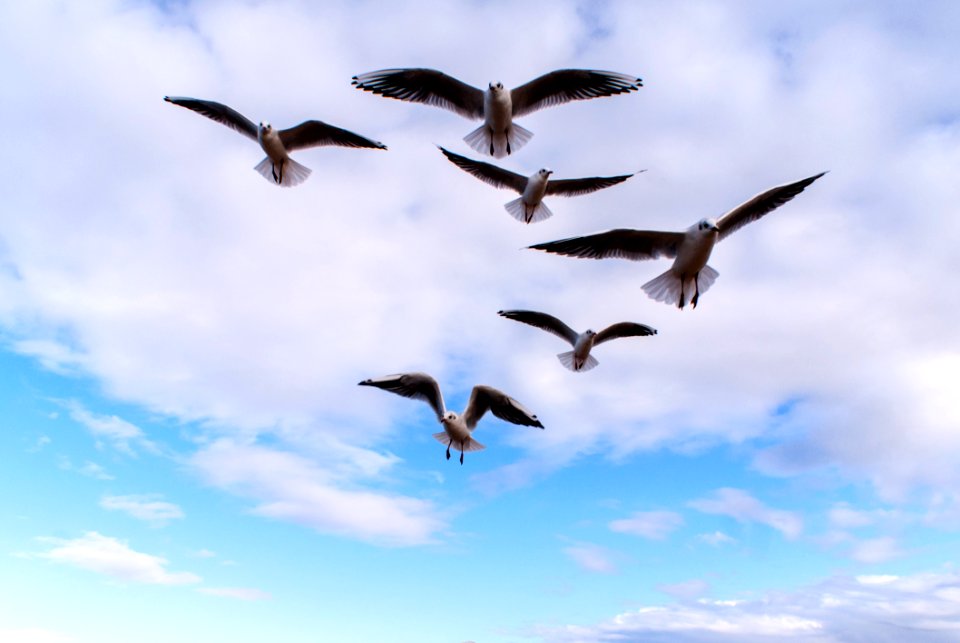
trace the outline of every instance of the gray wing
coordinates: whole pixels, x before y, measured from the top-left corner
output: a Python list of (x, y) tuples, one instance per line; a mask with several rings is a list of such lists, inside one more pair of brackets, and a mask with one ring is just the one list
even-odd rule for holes
[(528, 248), (542, 250), (553, 253), (583, 258), (601, 259), (606, 258), (622, 258), (632, 260), (644, 260), (662, 257), (675, 258), (685, 233), (634, 230), (628, 229), (615, 229), (609, 231), (581, 237), (575, 237), (533, 245)]
[(601, 331), (596, 336), (594, 342), (594, 346), (613, 339), (625, 337), (644, 336), (648, 336), (657, 334), (657, 330), (649, 326), (642, 324), (630, 322), (621, 322), (612, 325)]
[(434, 378), (427, 374), (419, 372), (390, 375), (378, 378), (364, 380), (358, 385), (375, 387), (385, 390), (410, 398), (426, 401), (433, 408), (439, 421), (445, 412), (444, 402), (438, 384)]
[(757, 195), (723, 215), (717, 222), (719, 230), (719, 240), (723, 239), (730, 234), (745, 225), (758, 219), (791, 200), (816, 180), (823, 176), (827, 172), (822, 172), (808, 178), (792, 183), (771, 188)]
[(634, 174), (623, 175), (610, 177), (596, 177), (573, 179), (549, 180), (546, 187), (545, 195), (572, 196), (576, 196), (591, 193), (617, 184), (625, 181), (633, 176)]
[(478, 119), (484, 116), (483, 91), (466, 84), (437, 70), (421, 68), (408, 68), (406, 69), (386, 69), (354, 76), (352, 82), (357, 88), (387, 97), (405, 101), (423, 103), (451, 110), (468, 118)]
[(489, 386), (477, 385), (473, 389), (463, 417), (468, 428), (473, 429), (488, 409), (497, 417), (514, 424), (544, 428), (536, 416), (517, 401), (498, 390)]
[(171, 103), (194, 111), (226, 126), (256, 141), (258, 137), (258, 128), (254, 123), (235, 110), (218, 102), (182, 97), (175, 97), (165, 96), (164, 100)]
[(465, 171), (486, 183), (498, 188), (510, 188), (519, 193), (524, 192), (528, 179), (523, 176), (484, 162), (477, 161), (458, 155), (440, 147), (441, 152), (453, 163)]
[(287, 151), (322, 145), (332, 145), (359, 148), (387, 149), (385, 145), (344, 129), (333, 126), (317, 120), (308, 120), (294, 127), (279, 131), (278, 135)]
[(520, 116), (550, 106), (577, 100), (596, 98), (634, 91), (642, 87), (641, 79), (621, 73), (593, 70), (565, 69), (548, 73), (512, 90), (511, 95), (513, 116)]
[(557, 318), (547, 314), (539, 312), (524, 310), (510, 310), (504, 311), (502, 310), (497, 313), (503, 317), (527, 324), (549, 332), (565, 340), (572, 345), (576, 344), (579, 334), (563, 322)]

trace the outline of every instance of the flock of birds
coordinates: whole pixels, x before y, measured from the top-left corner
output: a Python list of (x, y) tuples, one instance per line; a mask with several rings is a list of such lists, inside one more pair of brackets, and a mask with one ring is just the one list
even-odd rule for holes
[[(511, 90), (494, 81), (484, 91), (431, 68), (384, 69), (352, 77), (355, 88), (394, 99), (437, 106), (484, 123), (463, 138), (477, 152), (498, 158), (513, 154), (534, 136), (513, 119), (546, 107), (573, 101), (630, 93), (642, 87), (642, 80), (625, 74), (593, 70), (567, 69), (550, 72)], [(701, 296), (715, 281), (719, 273), (706, 264), (717, 241), (788, 202), (825, 173), (763, 191), (716, 219), (706, 217), (682, 232), (619, 229), (538, 244), (529, 248), (568, 256), (594, 259), (621, 258), (637, 261), (663, 257), (674, 259), (670, 268), (641, 287), (652, 299), (684, 308), (688, 303), (695, 309)], [(182, 97), (164, 97), (166, 101), (197, 112), (258, 142), (267, 156), (254, 168), (265, 178), (282, 187), (294, 187), (307, 179), (312, 171), (291, 158), (288, 153), (305, 148), (329, 145), (387, 150), (382, 143), (317, 120), (309, 120), (288, 129), (276, 130), (267, 122), (254, 123), (235, 110), (218, 102)], [(485, 448), (471, 436), (477, 424), (487, 411), (512, 424), (544, 428), (538, 418), (515, 399), (492, 387), (476, 384), (462, 415), (446, 409), (437, 381), (426, 373), (412, 372), (364, 380), (358, 383), (429, 403), (444, 430), (432, 436), (446, 446), (446, 459), (451, 458), (451, 448), (459, 450), (462, 465), (465, 453)], [(506, 211), (523, 224), (537, 223), (553, 215), (543, 202), (545, 196), (574, 196), (594, 192), (627, 181), (632, 175), (551, 180), (552, 171), (544, 167), (529, 177), (483, 162), (461, 156), (441, 147), (442, 154), (458, 167), (492, 186), (514, 190), (521, 196), (505, 205)], [(599, 363), (590, 353), (595, 346), (616, 338), (656, 335), (656, 329), (634, 322), (618, 322), (598, 332), (589, 329), (579, 334), (555, 316), (528, 310), (499, 311), (501, 316), (545, 330), (570, 343), (572, 350), (557, 355), (564, 367), (577, 372), (588, 371)]]

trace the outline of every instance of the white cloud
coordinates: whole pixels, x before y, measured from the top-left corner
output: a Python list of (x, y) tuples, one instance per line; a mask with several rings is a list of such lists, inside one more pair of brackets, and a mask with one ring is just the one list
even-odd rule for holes
[(688, 502), (688, 506), (705, 513), (730, 516), (740, 522), (759, 522), (780, 531), (785, 537), (792, 539), (798, 537), (802, 531), (803, 525), (801, 517), (793, 512), (775, 509), (768, 507), (743, 490), (730, 488), (721, 488), (714, 491), (712, 496)]
[(49, 550), (31, 556), (95, 572), (123, 582), (163, 585), (177, 585), (198, 583), (201, 579), (197, 575), (187, 572), (171, 572), (166, 569), (168, 561), (164, 558), (136, 551), (130, 548), (125, 542), (93, 532), (88, 532), (81, 537), (71, 540), (43, 537), (40, 541), (54, 546)]
[(261, 590), (253, 588), (212, 588), (204, 587), (196, 589), (198, 592), (213, 596), (229, 598), (249, 602), (267, 600), (271, 599), (271, 595)]
[(675, 641), (682, 643), (713, 641), (758, 642), (779, 639), (819, 642), (908, 640), (931, 643), (946, 643), (960, 635), (960, 577), (955, 571), (907, 576), (879, 575), (831, 578), (822, 583), (790, 592), (781, 592), (750, 600), (724, 600), (642, 607), (593, 626), (539, 627), (535, 632), (547, 643), (602, 641)]
[(724, 545), (733, 544), (738, 541), (722, 531), (713, 531), (715, 532), (701, 534), (697, 536), (697, 539), (709, 545), (716, 547)]
[(76, 401), (70, 401), (66, 403), (71, 418), (86, 427), (95, 438), (109, 442), (116, 449), (128, 455), (135, 455), (130, 443), (134, 443), (152, 452), (156, 452), (156, 448), (145, 436), (144, 432), (140, 428), (125, 420), (115, 415), (98, 415), (89, 411)]
[(682, 525), (684, 521), (681, 515), (675, 512), (665, 511), (650, 511), (646, 512), (635, 512), (630, 518), (611, 521), (608, 526), (613, 532), (626, 533), (656, 540), (662, 540)]
[(90, 461), (85, 461), (83, 465), (76, 467), (67, 456), (59, 456), (58, 463), (59, 468), (68, 471), (74, 471), (85, 476), (101, 480), (111, 480), (115, 479), (113, 475), (109, 474), (101, 465)]
[(612, 553), (607, 549), (591, 543), (576, 543), (564, 548), (563, 552), (583, 570), (594, 573), (611, 574), (617, 572), (617, 567)]
[(156, 494), (146, 495), (104, 496), (100, 502), (100, 506), (105, 509), (122, 511), (137, 519), (160, 526), (171, 520), (184, 518), (184, 512), (175, 504), (159, 500)]
[(445, 526), (445, 521), (438, 509), (429, 501), (401, 495), (377, 492), (358, 488), (336, 471), (322, 468), (301, 455), (261, 446), (236, 444), (227, 440), (220, 440), (203, 449), (193, 457), (192, 464), (209, 483), (255, 499), (258, 503), (252, 511), (256, 514), (298, 523), (320, 531), (390, 546), (406, 546), (430, 543)]
[(853, 559), (859, 562), (871, 564), (885, 562), (903, 555), (903, 553), (900, 549), (896, 538), (886, 536), (875, 538), (855, 542), (852, 546), (850, 554)]

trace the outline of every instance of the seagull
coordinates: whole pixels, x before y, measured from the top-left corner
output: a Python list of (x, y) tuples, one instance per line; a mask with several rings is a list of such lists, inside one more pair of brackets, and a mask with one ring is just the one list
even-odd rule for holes
[(748, 223), (755, 221), (792, 199), (827, 172), (822, 172), (808, 178), (792, 183), (771, 188), (755, 196), (717, 219), (706, 218), (693, 225), (684, 232), (669, 232), (626, 229), (616, 229), (581, 237), (575, 237), (533, 245), (528, 248), (576, 257), (598, 259), (616, 257), (633, 260), (644, 260), (665, 257), (674, 259), (673, 265), (665, 272), (641, 287), (653, 300), (676, 304), (682, 310), (692, 290), (693, 295), (689, 302), (696, 309), (700, 294), (705, 293), (718, 276), (718, 272), (706, 264), (715, 243)]
[(309, 120), (286, 130), (275, 130), (269, 122), (261, 122), (258, 126), (235, 110), (218, 102), (182, 97), (164, 96), (165, 101), (190, 109), (230, 128), (258, 142), (267, 155), (255, 168), (266, 179), (284, 187), (290, 187), (298, 185), (307, 179), (312, 171), (290, 158), (288, 152), (313, 146), (332, 145), (360, 148), (388, 149), (384, 144), (317, 120)]
[(451, 459), (450, 447), (461, 450), (460, 463), (463, 464), (464, 452), (484, 450), (485, 446), (472, 438), (472, 431), (488, 409), (496, 416), (514, 424), (544, 428), (539, 419), (516, 400), (490, 386), (478, 385), (474, 386), (466, 408), (462, 415), (446, 410), (438, 384), (434, 378), (425, 373), (414, 372), (387, 376), (358, 382), (362, 386), (373, 386), (410, 398), (423, 400), (430, 404), (445, 431), (432, 434), (436, 440), (447, 445), (446, 458)]
[(614, 324), (597, 333), (589, 329), (579, 334), (557, 318), (544, 313), (525, 310), (502, 310), (497, 313), (503, 317), (527, 324), (549, 332), (565, 340), (573, 346), (574, 350), (558, 354), (558, 359), (568, 369), (576, 372), (587, 371), (597, 366), (598, 362), (590, 353), (593, 347), (609, 340), (625, 337), (657, 335), (657, 330), (647, 325), (630, 322), (622, 322)]
[(453, 163), (465, 171), (485, 182), (499, 188), (509, 188), (521, 194), (521, 197), (507, 203), (504, 207), (514, 218), (523, 223), (535, 223), (551, 217), (552, 213), (542, 200), (545, 195), (572, 196), (587, 194), (625, 181), (634, 174), (609, 177), (597, 177), (574, 179), (551, 180), (552, 170), (544, 167), (529, 177), (525, 177), (494, 165), (470, 159), (456, 154), (440, 147), (441, 152)]
[(606, 71), (571, 69), (553, 71), (511, 90), (506, 90), (501, 82), (491, 82), (486, 90), (475, 88), (437, 70), (422, 68), (380, 70), (354, 76), (352, 82), (357, 88), (395, 99), (432, 105), (450, 110), (470, 119), (483, 119), (484, 123), (463, 139), (476, 151), (501, 158), (519, 149), (533, 136), (531, 132), (513, 122), (513, 118), (550, 106), (577, 100), (602, 97), (634, 91), (643, 85), (641, 79), (629, 75)]

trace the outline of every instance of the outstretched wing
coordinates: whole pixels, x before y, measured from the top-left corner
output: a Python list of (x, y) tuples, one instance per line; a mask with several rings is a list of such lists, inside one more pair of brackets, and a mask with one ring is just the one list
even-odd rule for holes
[(410, 373), (390, 375), (378, 378), (364, 380), (358, 385), (375, 387), (385, 390), (410, 398), (426, 401), (434, 410), (439, 421), (443, 417), (445, 410), (443, 399), (438, 384), (435, 379), (425, 373), (415, 372)]
[(498, 167), (491, 164), (470, 159), (451, 152), (442, 147), (438, 147), (442, 153), (453, 163), (465, 171), (486, 183), (498, 188), (510, 188), (519, 193), (524, 192), (528, 179), (523, 176)]
[(279, 131), (278, 135), (287, 151), (322, 145), (332, 145), (359, 148), (387, 149), (385, 145), (344, 129), (333, 126), (317, 120), (308, 120), (294, 127)]
[(463, 418), (468, 428), (473, 429), (488, 409), (499, 418), (514, 424), (544, 428), (536, 416), (517, 401), (498, 390), (489, 386), (477, 385), (473, 389), (465, 411)]
[(556, 317), (544, 313), (525, 310), (502, 310), (497, 313), (503, 317), (527, 324), (549, 332), (565, 340), (572, 345), (575, 345), (578, 338), (578, 333)]
[(513, 116), (520, 116), (552, 105), (556, 105), (576, 100), (588, 99), (630, 92), (639, 89), (642, 85), (641, 79), (629, 75), (613, 72), (593, 70), (567, 69), (550, 72), (512, 90), (511, 95)]
[(617, 184), (625, 181), (633, 176), (634, 174), (623, 175), (610, 177), (596, 177), (573, 179), (549, 180), (546, 187), (545, 195), (572, 196), (576, 196), (591, 193)]
[(429, 104), (450, 110), (472, 119), (483, 118), (483, 91), (436, 70), (423, 68), (407, 68), (405, 69), (386, 69), (354, 76), (352, 82), (357, 88), (399, 100)]
[(164, 100), (173, 104), (181, 106), (194, 111), (226, 126), (256, 141), (258, 130), (254, 123), (232, 108), (217, 102), (183, 97), (175, 97), (165, 96)]
[(623, 337), (644, 336), (648, 336), (657, 334), (657, 330), (647, 325), (630, 322), (621, 322), (612, 325), (597, 333), (594, 342), (594, 346), (610, 340)]
[(684, 237), (684, 233), (672, 232), (646, 231), (626, 229), (616, 229), (582, 237), (575, 237), (533, 245), (528, 248), (576, 257), (597, 259), (610, 258), (622, 258), (632, 260), (644, 260), (662, 257), (674, 258)]
[(771, 188), (757, 195), (723, 215), (717, 222), (719, 230), (719, 240), (723, 239), (730, 234), (745, 225), (758, 219), (791, 200), (816, 180), (823, 176), (827, 172), (822, 172), (818, 174), (796, 182)]

